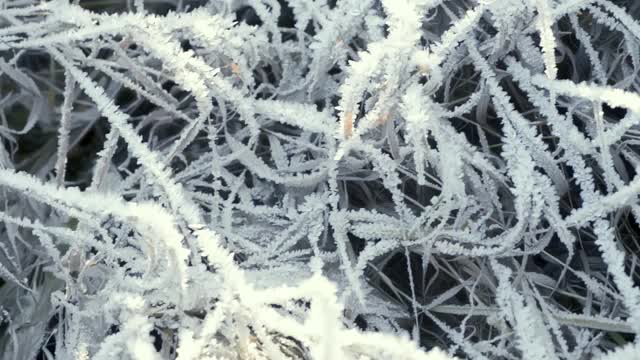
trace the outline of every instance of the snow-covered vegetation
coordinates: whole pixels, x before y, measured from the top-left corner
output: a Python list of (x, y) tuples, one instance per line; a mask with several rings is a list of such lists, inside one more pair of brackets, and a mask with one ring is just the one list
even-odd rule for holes
[(68, 1), (0, 0), (0, 358), (5, 359), (238, 359), (493, 359), (640, 359), (640, 203), (640, 2), (604, 0), (104, 0)]

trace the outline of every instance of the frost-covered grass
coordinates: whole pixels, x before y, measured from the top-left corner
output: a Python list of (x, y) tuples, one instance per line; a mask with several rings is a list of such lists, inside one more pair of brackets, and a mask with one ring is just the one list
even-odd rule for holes
[(332, 359), (590, 359), (640, 359), (640, 204), (640, 75), (640, 2), (597, 0), (211, 0), (56, 1), (0, 0), (0, 359)]

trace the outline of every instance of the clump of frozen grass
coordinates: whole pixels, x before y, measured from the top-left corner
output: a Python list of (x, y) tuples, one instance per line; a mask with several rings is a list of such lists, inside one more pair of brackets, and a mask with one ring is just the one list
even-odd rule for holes
[(136, 2), (126, 4), (4, 1), (0, 13), (0, 200), (0, 347), (8, 359), (204, 359), (433, 359), (450, 355), (478, 359), (575, 359), (635, 355), (640, 321), (638, 197), (639, 71), (640, 6), (634, 2), (526, 0), (493, 1), (415, 0), (274, 1)]

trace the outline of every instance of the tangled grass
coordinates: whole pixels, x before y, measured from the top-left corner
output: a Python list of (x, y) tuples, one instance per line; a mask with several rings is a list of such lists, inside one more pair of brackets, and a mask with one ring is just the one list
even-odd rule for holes
[(450, 356), (477, 359), (629, 359), (640, 356), (639, 224), (640, 98), (638, 94), (640, 62), (640, 2), (599, 0), (260, 0), (62, 1), (2, 0), (0, 11), (0, 351), (6, 359), (435, 359)]

